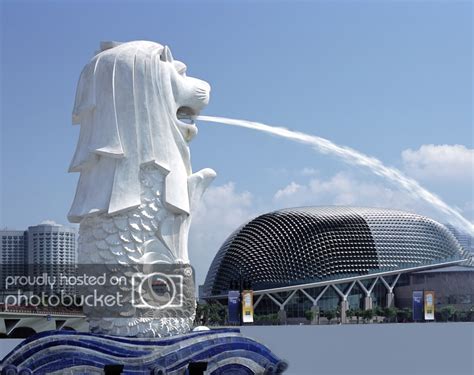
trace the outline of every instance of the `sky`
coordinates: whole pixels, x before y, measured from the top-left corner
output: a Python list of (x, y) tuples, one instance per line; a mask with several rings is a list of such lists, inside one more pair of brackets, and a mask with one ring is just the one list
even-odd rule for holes
[[(71, 113), (79, 73), (102, 41), (152, 40), (169, 46), (175, 58), (187, 63), (189, 75), (206, 80), (212, 87), (210, 104), (201, 114), (258, 121), (327, 138), (338, 144), (351, 147), (398, 168), (461, 212), (469, 220), (474, 222), (473, 75), (473, 4), (469, 1), (328, 1), (282, 2), (152, 1), (3, 1), (1, 5), (1, 74), (0, 227), (20, 229), (48, 220), (69, 226), (66, 216), (73, 198), (78, 175), (66, 173), (80, 130), (71, 124)], [(212, 167), (219, 174), (206, 194), (193, 220), (189, 244), (191, 260), (201, 283), (219, 246), (233, 230), (256, 215), (281, 208), (305, 205), (354, 205), (398, 208), (430, 216), (442, 222), (447, 220), (431, 207), (367, 171), (315, 152), (310, 147), (250, 130), (198, 122), (199, 134), (191, 144), (193, 170)]]

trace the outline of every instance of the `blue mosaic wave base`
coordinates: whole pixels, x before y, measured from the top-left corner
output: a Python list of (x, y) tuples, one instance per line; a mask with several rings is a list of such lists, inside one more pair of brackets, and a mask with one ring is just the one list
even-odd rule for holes
[(2, 375), (55, 374), (103, 374), (104, 366), (116, 364), (124, 365), (123, 374), (137, 375), (142, 374), (171, 375), (184, 374), (191, 362), (208, 362), (206, 374), (218, 375), (223, 374), (279, 374), (286, 370), (288, 364), (275, 356), (266, 346), (242, 335), (239, 329), (218, 329), (206, 331), (194, 332), (162, 339), (132, 338), (119, 337), (69, 331), (50, 331), (37, 334), (25, 340), (1, 361)]

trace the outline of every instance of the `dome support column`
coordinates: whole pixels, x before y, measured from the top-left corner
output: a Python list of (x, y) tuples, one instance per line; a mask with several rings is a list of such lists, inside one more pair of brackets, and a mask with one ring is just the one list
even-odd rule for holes
[(303, 294), (314, 304), (311, 308), (312, 316), (313, 316), (311, 322), (312, 325), (318, 324), (319, 326), (320, 322), (320, 309), (318, 303), (320, 299), (325, 293), (329, 287), (330, 286), (328, 283), (318, 295), (315, 299), (309, 293), (304, 290), (306, 289), (300, 289)]
[(386, 307), (391, 308), (389, 307), (394, 307), (394, 302), (395, 296), (393, 292), (393, 290), (398, 280), (401, 275), (399, 272), (391, 285), (387, 283), (383, 276), (380, 276), (380, 278), (387, 289), (386, 300)]
[(340, 307), (340, 315), (341, 323), (343, 324), (347, 323), (347, 311), (349, 308), (349, 303), (347, 299), (356, 282), (357, 281), (353, 281), (344, 293), (338, 288), (336, 284), (331, 284), (334, 290), (338, 293), (341, 298)]
[(372, 292), (376, 284), (380, 277), (376, 277), (369, 288), (367, 289), (363, 283), (359, 279), (357, 282), (362, 290), (364, 291), (366, 295), (364, 299), (364, 305), (363, 303), (364, 310), (369, 310), (373, 308), (373, 303)]

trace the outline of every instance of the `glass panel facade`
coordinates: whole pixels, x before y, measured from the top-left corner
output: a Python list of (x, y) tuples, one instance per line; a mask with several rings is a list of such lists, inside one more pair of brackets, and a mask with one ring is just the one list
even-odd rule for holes
[[(260, 315), (258, 316), (273, 314), (277, 314), (279, 310), (279, 306), (266, 295), (261, 299), (261, 300), (257, 306), (254, 311), (255, 315)], [(257, 297), (256, 296), (255, 301), (259, 298)]]
[(272, 293), (272, 297), (273, 297), (281, 303), (285, 302), (292, 292), (280, 292), (278, 293)]
[(306, 318), (307, 312), (311, 310), (312, 303), (301, 291), (297, 291), (290, 300), (285, 307), (286, 312), (288, 318)]
[(315, 288), (311, 288), (305, 289), (305, 292), (309, 294), (311, 297), (316, 299), (324, 289), (326, 287), (313, 287)]
[(366, 289), (370, 289), (370, 288), (375, 280), (376, 279), (363, 279), (365, 280), (361, 280), (361, 282), (365, 287)]
[(360, 286), (356, 283), (352, 289), (348, 297), (349, 308), (352, 309), (362, 309), (363, 307), (363, 303), (365, 295), (365, 293)]
[(338, 308), (340, 301), (340, 297), (335, 290), (331, 287), (326, 290), (326, 291), (323, 296), (319, 299), (318, 306), (320, 307), (320, 311), (334, 310)]
[(390, 285), (392, 285), (396, 278), (396, 275), (386, 275), (388, 276), (383, 276), (384, 280)]
[(336, 284), (336, 286), (341, 292), (345, 294), (348, 289), (352, 283), (348, 283), (350, 282), (346, 283)]
[(386, 307), (386, 298), (387, 290), (385, 286), (381, 280), (378, 280), (371, 293), (372, 299), (373, 307), (379, 307), (383, 308)]

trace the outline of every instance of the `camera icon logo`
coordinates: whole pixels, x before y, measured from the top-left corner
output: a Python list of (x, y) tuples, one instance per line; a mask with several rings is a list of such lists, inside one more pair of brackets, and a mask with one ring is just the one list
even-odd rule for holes
[(131, 304), (137, 308), (157, 309), (174, 308), (181, 308), (183, 305), (183, 276), (179, 275), (168, 275), (161, 272), (156, 272), (149, 274), (144, 274), (139, 272), (133, 274), (131, 279), (132, 283), (132, 289)]

